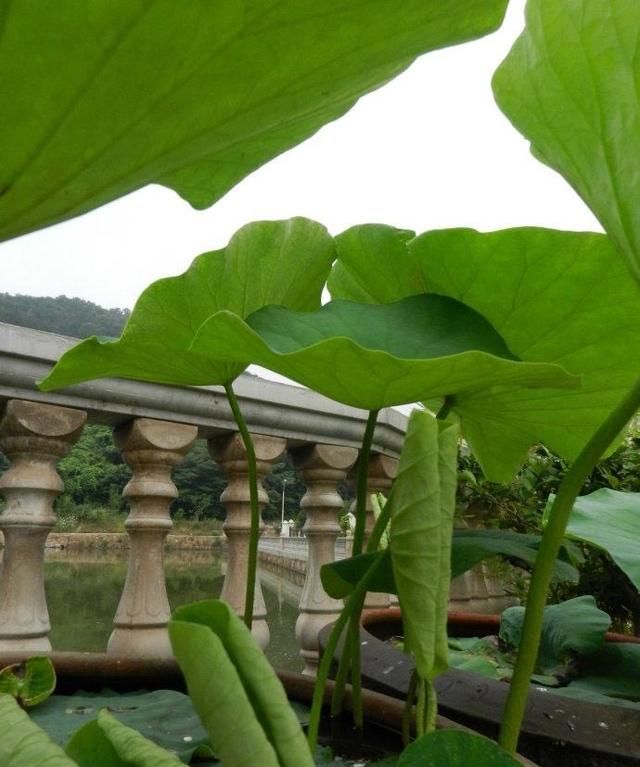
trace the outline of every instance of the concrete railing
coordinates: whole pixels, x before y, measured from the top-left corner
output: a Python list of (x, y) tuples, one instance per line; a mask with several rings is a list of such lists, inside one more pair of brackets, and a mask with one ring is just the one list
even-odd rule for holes
[[(309, 554), (309, 541), (305, 536), (297, 537), (275, 536), (267, 536), (263, 535), (259, 542), (259, 551), (279, 555), (284, 558), (297, 559), (307, 561)], [(339, 536), (335, 542), (333, 560), (339, 560), (350, 556), (351, 547), (353, 539), (350, 537)]]
[[(168, 508), (178, 493), (171, 477), (173, 467), (182, 461), (196, 439), (207, 439), (210, 456), (223, 468), (229, 482), (220, 499), (226, 507), (227, 566), (222, 595), (239, 613), (243, 610), (250, 521), (247, 457), (223, 391), (216, 387), (174, 387), (108, 378), (45, 394), (35, 384), (76, 340), (0, 323), (0, 448), (12, 463), (0, 480), (0, 488), (7, 501), (0, 523), (5, 543), (0, 591), (0, 650), (50, 651), (50, 627), (44, 587), (44, 545), (56, 521), (52, 502), (64, 489), (55, 466), (78, 439), (86, 422), (113, 426), (115, 443), (133, 472), (124, 492), (131, 508), (125, 525), (130, 541), (128, 572), (107, 649), (108, 653), (165, 656), (170, 654), (166, 625), (170, 614), (163, 571), (163, 544), (172, 525)], [(341, 605), (323, 592), (318, 574), (322, 565), (333, 560), (338, 533), (337, 514), (344, 504), (337, 490), (356, 462), (367, 413), (331, 401), (302, 388), (245, 375), (234, 384), (244, 415), (255, 440), (262, 507), (268, 500), (262, 484), (274, 464), (288, 451), (307, 490), (300, 504), (306, 513), (304, 546), (308, 546), (307, 572), (296, 630), (309, 673), (317, 662), (317, 631), (336, 617)], [(393, 468), (403, 439), (406, 418), (394, 410), (380, 412), (371, 461), (372, 490), (380, 488), (377, 465), (381, 457)], [(260, 581), (256, 583), (253, 632), (263, 647), (270, 641)], [(393, 476), (383, 479), (383, 487), (389, 489)]]
[[(107, 649), (110, 653), (164, 657), (171, 654), (166, 626), (170, 614), (163, 569), (164, 542), (172, 524), (168, 508), (177, 495), (171, 472), (198, 439), (206, 439), (211, 457), (225, 472), (229, 483), (220, 497), (226, 509), (227, 565), (222, 595), (240, 614), (243, 610), (250, 521), (247, 457), (223, 392), (217, 387), (174, 387), (114, 379), (97, 380), (53, 393), (40, 393), (35, 383), (75, 340), (0, 323), (0, 448), (11, 464), (0, 480), (0, 490), (7, 500), (0, 522), (5, 541), (0, 592), (0, 651), (23, 650), (38, 652), (50, 650), (50, 627), (44, 585), (44, 544), (56, 521), (52, 502), (64, 489), (55, 465), (72, 449), (87, 422), (113, 426), (114, 440), (133, 473), (124, 491), (130, 510), (125, 526), (130, 539), (128, 571)], [(296, 632), (308, 673), (313, 673), (318, 661), (317, 632), (335, 618), (342, 605), (325, 594), (320, 583), (320, 567), (336, 558), (337, 514), (344, 504), (336, 489), (355, 467), (367, 413), (340, 405), (302, 388), (244, 375), (233, 385), (255, 441), (262, 507), (268, 500), (262, 484), (274, 464), (288, 451), (307, 490), (300, 504), (306, 514), (305, 539), (290, 539), (289, 545), (306, 547), (307, 567)], [(369, 464), (369, 491), (389, 492), (394, 476), (407, 419), (395, 410), (381, 411)], [(270, 641), (260, 581), (256, 582), (253, 631), (263, 647)], [(390, 603), (385, 595), (369, 595), (367, 607)], [(373, 514), (368, 509), (367, 532), (373, 527)]]

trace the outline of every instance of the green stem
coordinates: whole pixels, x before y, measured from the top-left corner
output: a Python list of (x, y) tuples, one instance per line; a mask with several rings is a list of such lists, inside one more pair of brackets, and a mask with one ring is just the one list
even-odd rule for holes
[[(362, 609), (362, 603), (360, 603), (357, 610), (351, 617), (349, 629), (349, 637), (351, 645), (351, 675), (353, 716), (354, 726), (356, 730), (362, 731), (364, 723), (362, 695), (361, 662), (360, 627), (360, 620)], [(366, 593), (363, 597), (363, 602), (366, 595)]]
[(348, 639), (348, 632), (344, 638), (343, 646), (335, 678), (334, 688), (332, 696), (330, 715), (332, 718), (337, 717), (341, 714), (343, 701), (351, 663), (351, 645)]
[(418, 680), (417, 696), (416, 711), (416, 733), (418, 738), (425, 734), (426, 702), (426, 680), (420, 677)]
[(378, 557), (370, 566), (349, 596), (346, 601), (344, 607), (332, 629), (318, 668), (308, 728), (308, 742), (312, 753), (314, 752), (318, 734), (320, 718), (326, 685), (330, 669), (339, 639), (349, 619), (354, 612), (359, 613), (370, 583), (384, 562), (384, 557)]
[(538, 653), (545, 603), (555, 564), (575, 501), (586, 479), (601, 456), (635, 413), (640, 405), (640, 378), (624, 399), (602, 424), (583, 449), (563, 479), (551, 509), (548, 522), (543, 534), (530, 584), (520, 646), (503, 716), (499, 742), (504, 749), (515, 754), (526, 705), (531, 675), (534, 671)]
[(254, 445), (238, 403), (232, 384), (225, 384), (224, 387), (231, 409), (245, 448), (248, 468), (251, 516), (245, 599), (244, 610), (244, 621), (247, 627), (251, 629), (253, 617), (253, 611), (257, 570), (257, 558), (260, 522), (260, 512), (258, 492), (257, 463)]
[(402, 741), (405, 748), (409, 745), (411, 733), (411, 723), (416, 694), (418, 679), (417, 671), (414, 669), (411, 676), (407, 696), (403, 710), (402, 723)]
[(366, 551), (369, 553), (377, 551), (379, 547), (381, 539), (388, 525), (391, 518), (391, 506), (388, 500), (376, 521), (368, 541)]
[[(345, 687), (351, 665), (355, 646), (356, 654), (356, 661), (353, 665), (352, 678), (354, 709), (354, 719), (357, 728), (361, 710), (361, 700), (359, 680), (360, 669), (359, 636), (360, 617), (362, 609), (361, 604), (356, 613), (352, 616), (347, 636), (346, 636), (336, 676), (331, 709), (331, 716), (335, 717), (341, 713)], [(373, 552), (377, 551), (382, 536), (389, 522), (391, 514), (391, 507), (387, 503), (376, 521), (367, 545), (366, 552)]]
[(437, 696), (434, 684), (430, 678), (425, 681), (427, 698), (426, 703), (425, 732), (432, 732), (436, 729), (437, 717), (437, 712), (438, 708), (437, 703)]
[(356, 520), (353, 543), (352, 556), (362, 553), (364, 542), (366, 516), (366, 505), (368, 478), (369, 459), (378, 412), (378, 410), (373, 410), (369, 413), (358, 460), (355, 516)]

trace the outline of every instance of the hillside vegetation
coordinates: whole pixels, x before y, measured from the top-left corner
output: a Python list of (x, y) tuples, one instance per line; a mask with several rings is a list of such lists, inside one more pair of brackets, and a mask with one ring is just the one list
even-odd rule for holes
[(55, 297), (40, 297), (18, 294), (0, 293), (0, 322), (3, 322), (79, 338), (83, 338), (92, 335), (115, 337), (119, 336), (130, 313), (129, 309), (115, 308), (107, 309), (92, 302), (77, 298), (70, 298), (64, 295)]

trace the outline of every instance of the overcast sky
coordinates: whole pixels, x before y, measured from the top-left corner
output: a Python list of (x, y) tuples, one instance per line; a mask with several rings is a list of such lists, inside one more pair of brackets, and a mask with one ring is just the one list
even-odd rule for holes
[(500, 32), (475, 42), (425, 55), (396, 80), (362, 99), (350, 113), (247, 178), (212, 208), (198, 213), (168, 188), (152, 185), (84, 216), (1, 245), (2, 292), (78, 296), (106, 306), (131, 306), (144, 287), (155, 279), (184, 271), (197, 253), (224, 246), (234, 231), (249, 221), (303, 215), (322, 222), (335, 234), (356, 223), (379, 222), (420, 231), (453, 226), (470, 226), (484, 231), (522, 225), (601, 230), (591, 214), (562, 178), (532, 158), (527, 145), (494, 104), (490, 86), (491, 75), (522, 28), (524, 0), (511, 0), (508, 16)]

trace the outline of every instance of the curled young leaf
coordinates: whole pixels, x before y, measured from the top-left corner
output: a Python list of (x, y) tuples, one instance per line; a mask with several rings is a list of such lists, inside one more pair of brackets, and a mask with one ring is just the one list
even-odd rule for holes
[(174, 755), (147, 739), (135, 730), (123, 724), (106, 710), (101, 710), (96, 719), (89, 722), (76, 732), (67, 746), (66, 751), (80, 767), (176, 767), (184, 763)]
[(37, 656), (20, 663), (10, 665), (0, 670), (0, 693), (6, 693), (12, 695), (24, 709), (35, 706), (44, 701), (52, 694), (56, 686), (56, 676), (55, 669), (50, 659), (44, 656)]
[(268, 767), (313, 767), (313, 762), (303, 732), (281, 684), (270, 664), (244, 624), (226, 603), (212, 599), (176, 609), (168, 626), (174, 652), (185, 677), (192, 701), (210, 737), (213, 748), (224, 763), (240, 767), (252, 767), (258, 764)]
[(389, 546), (403, 617), (406, 650), (414, 655), (418, 673), (422, 679), (430, 679), (436, 672), (436, 651), (438, 632), (447, 628), (439, 625), (440, 612), (439, 608), (441, 561), (441, 491), (439, 479), (439, 462), (438, 423), (428, 412), (415, 410), (411, 415), (395, 481), (388, 502), (392, 508)]

